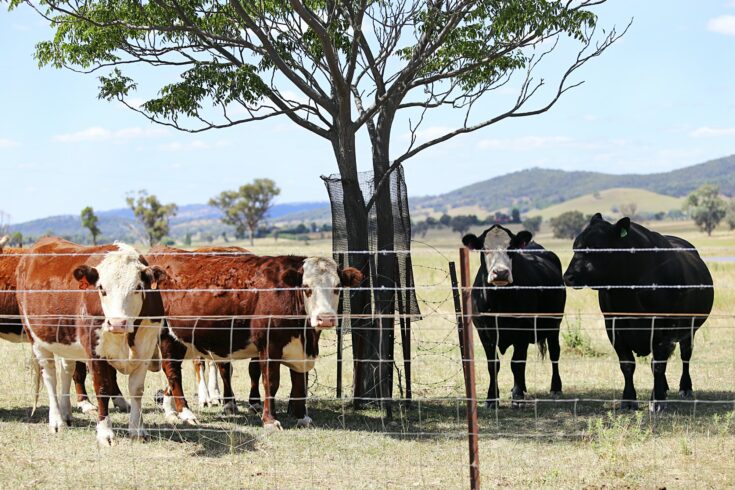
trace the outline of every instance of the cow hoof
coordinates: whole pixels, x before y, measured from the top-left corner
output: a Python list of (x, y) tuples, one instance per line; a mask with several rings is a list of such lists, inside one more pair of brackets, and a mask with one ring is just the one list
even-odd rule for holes
[(185, 424), (194, 426), (198, 425), (198, 421), (196, 417), (193, 412), (192, 412), (186, 407), (178, 416), (180, 420), (184, 422)]
[(107, 417), (97, 423), (97, 441), (99, 445), (104, 446), (112, 446), (114, 443), (114, 434), (109, 417)]
[(488, 399), (485, 403), (485, 407), (488, 409), (493, 409), (498, 408), (499, 404), (498, 405), (498, 400), (494, 400)]
[(51, 433), (58, 433), (64, 431), (68, 427), (67, 423), (60, 417), (49, 421), (49, 429)]
[(95, 412), (98, 408), (90, 402), (86, 400), (84, 400), (78, 404), (78, 407), (82, 413), (86, 414), (91, 412)]
[(121, 396), (116, 396), (114, 397), (113, 398), (113, 403), (116, 408), (121, 412), (125, 413), (129, 413), (131, 408), (130, 409), (130, 404)]
[(129, 434), (130, 438), (135, 441), (142, 442), (146, 442), (150, 440), (150, 436), (145, 429), (142, 428), (138, 429), (130, 429)]
[(252, 413), (256, 414), (262, 412), (263, 406), (262, 408), (262, 404), (258, 402), (259, 403), (250, 403), (249, 407), (249, 411)]
[(562, 399), (563, 397), (563, 393), (560, 389), (559, 391), (551, 391), (550, 394), (551, 398), (555, 400)]
[(313, 423), (313, 421), (309, 416), (305, 416), (302, 418), (297, 420), (296, 428), (311, 428)]
[(223, 413), (226, 415), (234, 415), (238, 413), (237, 404), (233, 401), (228, 401), (223, 407)]
[(206, 408), (212, 404), (207, 400), (203, 400), (199, 399), (198, 402), (199, 409), (200, 408)]
[(667, 402), (665, 401), (651, 401), (649, 405), (649, 411), (652, 413), (659, 413), (663, 412), (667, 410)]
[(620, 405), (621, 410), (624, 410), (635, 411), (639, 409), (639, 406), (637, 401), (626, 400), (621, 402), (621, 407)]
[(511, 408), (514, 409), (521, 409), (525, 407), (526, 406), (526, 402), (522, 399), (518, 400), (512, 400), (511, 404)]
[(214, 392), (212, 396), (210, 398), (210, 405), (212, 406), (216, 406), (223, 405), (222, 398), (221, 394), (218, 392)]
[(284, 430), (283, 429), (279, 421), (275, 420), (268, 422), (264, 422), (264, 428), (268, 433), (278, 431)]
[(680, 390), (679, 393), (679, 397), (683, 400), (694, 400), (695, 396), (693, 390)]

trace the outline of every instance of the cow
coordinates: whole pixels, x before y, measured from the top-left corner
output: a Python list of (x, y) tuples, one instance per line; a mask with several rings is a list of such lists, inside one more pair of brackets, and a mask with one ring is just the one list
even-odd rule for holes
[(548, 352), (552, 364), (551, 395), (555, 398), (562, 396), (562, 383), (558, 366), (560, 355), (559, 330), (564, 311), (566, 299), (560, 260), (557, 256), (532, 240), (532, 234), (525, 230), (515, 234), (503, 226), (495, 224), (483, 232), (479, 237), (473, 234), (464, 235), (462, 242), (468, 249), (481, 251), (480, 266), (472, 288), (473, 310), (473, 321), (487, 356), (490, 381), (486, 404), (488, 408), (495, 407), (499, 400), (497, 377), (500, 365), (496, 350), (503, 354), (511, 344), (514, 348), (511, 364), (514, 381), (511, 406), (515, 408), (520, 407), (527, 391), (525, 379), (525, 367), (528, 345), (535, 342), (542, 357)]
[[(163, 275), (161, 268), (150, 267), (134, 248), (124, 243), (87, 247), (54, 237), (40, 239), (21, 259), (17, 268), (18, 302), (25, 329), (30, 337), (34, 354), (41, 366), (43, 381), (49, 396), (49, 426), (53, 433), (64, 429), (72, 420), (70, 403), (68, 395), (76, 360), (88, 359), (98, 403), (97, 441), (102, 445), (113, 445), (114, 437), (108, 411), (109, 397), (114, 396), (113, 387), (116, 370), (128, 375), (131, 406), (129, 433), (132, 438), (145, 440), (148, 436), (142, 422), (141, 400), (147, 370), (160, 370), (160, 359), (157, 350), (163, 312), (160, 294), (155, 290)], [(61, 358), (61, 400), (57, 397), (55, 355)]]
[[(160, 337), (163, 368), (168, 380), (164, 404), (168, 419), (178, 418), (193, 425), (197, 422), (184, 397), (181, 381), (181, 361), (185, 358), (187, 348), (192, 349), (196, 355), (219, 361), (238, 359), (257, 359), (263, 374), (264, 399), (262, 417), (264, 428), (281, 429), (280, 421), (276, 420), (273, 400), (279, 385), (279, 367), (282, 363), (291, 369), (292, 389), (292, 412), (298, 419), (297, 426), (309, 426), (312, 422), (306, 412), (306, 375), (313, 367), (317, 356), (320, 331), (337, 325), (336, 310), (341, 289), (359, 285), (364, 277), (354, 268), (340, 269), (332, 259), (297, 256), (260, 256), (249, 254), (194, 253), (167, 247), (155, 247), (148, 256), (150, 263), (161, 267), (166, 273), (161, 290), (167, 328)], [(226, 404), (234, 401), (228, 368), (223, 378), (223, 396)]]
[(665, 372), (667, 361), (679, 342), (683, 367), (679, 390), (682, 399), (694, 399), (694, 394), (688, 366), (692, 355), (694, 334), (706, 320), (712, 308), (714, 296), (713, 282), (709, 270), (691, 243), (678, 237), (662, 235), (624, 217), (612, 225), (597, 212), (574, 242), (574, 255), (564, 276), (565, 284), (575, 288), (589, 287), (598, 291), (599, 304), (604, 317), (607, 335), (617, 354), (625, 381), (621, 409), (638, 409), (637, 396), (633, 381), (636, 364), (634, 354), (641, 356), (653, 355), (652, 366), (654, 384), (649, 407), (654, 412), (666, 409), (668, 385)]

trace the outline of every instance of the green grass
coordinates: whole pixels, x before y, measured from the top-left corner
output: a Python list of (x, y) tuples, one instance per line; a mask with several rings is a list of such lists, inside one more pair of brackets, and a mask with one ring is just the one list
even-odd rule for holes
[(620, 213), (611, 210), (630, 203), (637, 203), (637, 213), (647, 213), (666, 212), (673, 209), (681, 209), (683, 199), (656, 193), (645, 189), (629, 188), (615, 188), (601, 191), (595, 194), (589, 194), (572, 199), (559, 204), (547, 207), (543, 209), (530, 211), (529, 215), (534, 216), (539, 215), (548, 220), (568, 211), (580, 211), (585, 214), (592, 214), (599, 212), (605, 215), (619, 215)]
[[(277, 407), (285, 431), (270, 434), (261, 429), (258, 417), (244, 412), (228, 419), (217, 408), (197, 409), (191, 365), (184, 365), (185, 391), (202, 424), (198, 429), (167, 423), (152, 401), (152, 393), (164, 384), (160, 374), (148, 375), (144, 402), (145, 420), (154, 438), (148, 443), (133, 442), (125, 436), (126, 414), (113, 414), (119, 442), (112, 448), (96, 447), (93, 418), (75, 412), (73, 428), (57, 435), (48, 433), (45, 392), (38, 412), (29, 419), (30, 395), (29, 347), (0, 343), (0, 357), (5, 360), (6, 374), (0, 381), (0, 480), (5, 488), (112, 487), (135, 488), (317, 488), (466, 488), (468, 484), (464, 390), (446, 259), (457, 260), (458, 234), (429, 232), (426, 245), (415, 244), (416, 284), (437, 286), (419, 291), (425, 319), (413, 324), (414, 402), (409, 410), (395, 410), (394, 420), (383, 419), (379, 410), (353, 411), (348, 400), (335, 400), (336, 335), (327, 331), (320, 345), (322, 356), (310, 379), (310, 413), (317, 427), (309, 430), (296, 430), (294, 419), (285, 415), (285, 400), (291, 386), (284, 370)], [(570, 342), (581, 349), (564, 349), (560, 366), (565, 398), (556, 402), (547, 396), (552, 372), (548, 361), (529, 355), (527, 383), (532, 399), (524, 409), (510, 409), (512, 378), (507, 351), (498, 377), (502, 399), (499, 409), (480, 409), (481, 470), (484, 487), (557, 488), (722, 488), (735, 486), (735, 422), (733, 415), (735, 392), (735, 331), (731, 317), (735, 312), (735, 264), (710, 264), (717, 288), (714, 316), (697, 335), (692, 364), (692, 376), (699, 403), (677, 403), (676, 390), (681, 369), (677, 351), (668, 366), (672, 403), (669, 412), (654, 417), (642, 408), (636, 413), (621, 413), (613, 400), (621, 396), (623, 378), (606, 336), (593, 291), (568, 291), (566, 330), (574, 335)], [(329, 253), (328, 241), (304, 244), (264, 238), (251, 248), (258, 253)], [(647, 361), (640, 358), (634, 378), (642, 403), (649, 397), (653, 379)], [(489, 382), (482, 344), (475, 337), (477, 390), (482, 398)], [(701, 246), (732, 244), (733, 236), (723, 233), (709, 239), (689, 228), (676, 231)], [(239, 400), (246, 398), (248, 385), (246, 363), (236, 362), (234, 383)], [(560, 253), (563, 264), (569, 261), (570, 241), (552, 240), (543, 232), (537, 240)], [(349, 336), (345, 340), (346, 393), (351, 383)], [(397, 367), (404, 371), (397, 345)], [(118, 377), (125, 392), (125, 377)], [(716, 255), (733, 254), (734, 248)]]

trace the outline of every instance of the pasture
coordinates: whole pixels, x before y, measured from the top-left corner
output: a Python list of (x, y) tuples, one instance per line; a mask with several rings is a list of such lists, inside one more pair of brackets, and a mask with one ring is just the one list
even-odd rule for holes
[[(299, 431), (284, 409), (290, 382), (283, 371), (277, 410), (285, 431), (269, 433), (262, 428), (258, 416), (247, 412), (245, 401), (249, 386), (245, 362), (235, 362), (234, 386), (241, 413), (233, 416), (222, 415), (219, 407), (197, 408), (193, 371), (189, 362), (184, 365), (185, 392), (201, 424), (197, 427), (169, 424), (153, 401), (154, 392), (165, 385), (162, 374), (148, 374), (143, 404), (145, 422), (153, 439), (147, 443), (132, 442), (126, 435), (127, 415), (112, 412), (118, 439), (114, 448), (96, 447), (93, 416), (75, 412), (73, 427), (59, 434), (49, 434), (45, 392), (41, 393), (39, 410), (30, 418), (31, 395), (30, 346), (0, 342), (0, 356), (6, 363), (5, 375), (0, 380), (0, 479), (9, 488), (89, 487), (232, 488), (381, 488), (406, 487), (467, 488), (468, 482), (464, 389), (446, 259), (457, 261), (458, 235), (432, 232), (414, 245), (415, 280), (425, 319), (413, 324), (413, 403), (409, 409), (396, 409), (392, 420), (383, 419), (379, 410), (353, 411), (349, 399), (336, 400), (336, 333), (322, 334), (321, 357), (310, 377), (308, 409), (316, 427)], [(532, 397), (523, 409), (510, 409), (510, 351), (503, 356), (499, 378), (502, 401), (498, 409), (480, 408), (480, 463), (484, 487), (613, 488), (725, 488), (735, 484), (735, 263), (708, 262), (716, 284), (715, 311), (696, 336), (691, 370), (697, 402), (677, 402), (676, 388), (681, 370), (677, 349), (666, 370), (672, 388), (668, 412), (652, 415), (644, 402), (636, 413), (620, 413), (614, 400), (621, 397), (623, 382), (617, 359), (606, 337), (594, 291), (569, 291), (563, 330), (561, 365), (564, 399), (549, 400), (550, 363), (530, 352), (526, 380)], [(732, 232), (716, 232), (711, 238), (693, 231), (690, 224), (652, 224), (657, 231), (680, 234), (702, 248), (705, 257), (735, 256), (735, 237)], [(257, 253), (329, 254), (331, 242), (324, 240), (307, 244), (285, 240), (262, 239), (251, 249)], [(635, 377), (641, 403), (648, 399), (653, 382), (648, 359), (639, 359)], [(489, 383), (484, 353), (476, 337), (475, 344), (478, 397), (484, 397)], [(559, 254), (565, 267), (570, 260), (571, 243), (542, 234), (537, 241)], [(349, 336), (345, 337), (345, 393), (351, 384)], [(396, 345), (396, 398), (401, 394), (403, 365)], [(119, 377), (121, 387), (127, 396), (126, 382)]]

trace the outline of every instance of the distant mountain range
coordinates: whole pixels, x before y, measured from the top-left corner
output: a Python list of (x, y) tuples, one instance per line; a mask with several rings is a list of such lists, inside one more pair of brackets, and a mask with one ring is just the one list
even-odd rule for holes
[[(611, 189), (642, 189), (666, 196), (682, 197), (705, 183), (719, 184), (721, 193), (735, 197), (735, 154), (727, 157), (664, 173), (615, 175), (596, 172), (555, 170), (535, 168), (512, 173), (473, 184), (440, 195), (409, 198), (411, 209), (415, 216), (447, 212), (460, 208), (473, 209), (479, 214), (518, 206), (522, 211), (541, 210), (577, 198)], [(224, 231), (231, 233), (231, 228), (220, 223), (221, 212), (216, 208), (203, 204), (180, 205), (177, 215), (171, 221), (171, 237), (181, 239), (188, 233), (196, 236), (219, 235)], [(267, 218), (273, 224), (322, 223), (330, 221), (330, 210), (327, 202), (278, 203), (271, 210)], [(11, 226), (11, 230), (20, 232), (29, 237), (38, 237), (49, 233), (81, 240), (89, 234), (82, 228), (79, 216), (61, 215), (31, 221)], [(97, 212), (104, 240), (119, 240), (136, 241), (144, 237), (129, 208)]]

